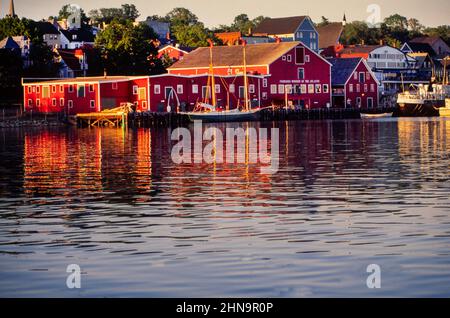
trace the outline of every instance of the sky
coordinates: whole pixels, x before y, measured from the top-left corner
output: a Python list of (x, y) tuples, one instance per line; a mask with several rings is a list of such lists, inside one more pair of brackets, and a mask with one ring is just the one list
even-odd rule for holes
[[(407, 17), (416, 17), (423, 25), (431, 27), (450, 23), (450, 0), (444, 0), (322, 0), (303, 1), (299, 0), (159, 0), (14, 0), (16, 14), (20, 17), (25, 17), (38, 20), (57, 14), (60, 8), (65, 4), (69, 3), (78, 4), (87, 12), (94, 8), (111, 7), (119, 7), (123, 3), (130, 3), (135, 4), (141, 14), (140, 19), (144, 20), (148, 15), (164, 15), (175, 7), (185, 7), (194, 12), (207, 27), (213, 27), (222, 24), (231, 24), (235, 16), (245, 12), (252, 18), (261, 15), (273, 17), (282, 17), (300, 15), (308, 15), (316, 22), (320, 22), (321, 16), (325, 16), (331, 21), (341, 21), (345, 11), (348, 21), (365, 20), (378, 10), (367, 13), (368, 5), (375, 4), (379, 9), (381, 20), (392, 14), (397, 13)], [(4, 16), (8, 11), (10, 0), (0, 0), (0, 16)]]

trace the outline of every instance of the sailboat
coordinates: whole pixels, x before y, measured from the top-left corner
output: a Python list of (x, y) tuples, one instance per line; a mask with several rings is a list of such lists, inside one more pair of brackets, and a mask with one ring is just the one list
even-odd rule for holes
[(213, 42), (209, 38), (208, 42), (210, 45), (210, 59), (209, 68), (208, 89), (210, 89), (212, 99), (210, 104), (205, 101), (203, 102), (197, 102), (192, 112), (181, 112), (181, 114), (187, 115), (191, 121), (200, 120), (210, 122), (215, 122), (250, 121), (259, 119), (260, 112), (263, 108), (251, 109), (248, 94), (248, 82), (246, 62), (246, 40), (241, 39), (243, 46), (244, 72), (244, 84), (245, 104), (243, 109), (238, 108), (230, 110), (217, 110), (217, 102), (215, 88), (215, 81), (213, 63), (213, 53), (212, 55)]

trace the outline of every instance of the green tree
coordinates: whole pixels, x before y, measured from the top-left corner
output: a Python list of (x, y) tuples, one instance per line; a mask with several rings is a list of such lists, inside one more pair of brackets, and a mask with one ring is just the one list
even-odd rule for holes
[(166, 21), (170, 22), (171, 23), (171, 27), (176, 29), (177, 27), (184, 26), (192, 26), (198, 23), (199, 23), (198, 17), (193, 13), (189, 10), (185, 8), (178, 7), (176, 8), (175, 8), (166, 15)]
[(254, 26), (253, 22), (250, 20), (247, 14), (241, 14), (235, 17), (232, 25), (232, 29), (236, 31), (239, 31), (243, 34), (248, 34), (249, 32)]
[(97, 24), (100, 23), (104, 23), (108, 24), (115, 20), (119, 20), (123, 22), (129, 20), (134, 21), (141, 15), (134, 4), (124, 4), (119, 8), (103, 8), (91, 10), (89, 14), (91, 21)]
[(395, 14), (385, 18), (384, 23), (388, 27), (392, 29), (402, 30), (406, 30), (408, 26), (408, 19), (405, 17), (398, 14)]
[(95, 45), (102, 53), (103, 65), (109, 74), (119, 74), (134, 75), (153, 74), (159, 62), (157, 60), (157, 49), (151, 42), (158, 37), (149, 26), (142, 24), (135, 25), (129, 20), (124, 23), (114, 19), (105, 29), (97, 35)]
[(431, 28), (425, 28), (423, 32), (427, 35), (430, 36), (440, 36), (449, 46), (450, 44), (450, 25), (442, 25), (437, 27)]
[(325, 26), (329, 24), (330, 24), (329, 19), (328, 19), (324, 16), (321, 17), (321, 22), (316, 25), (320, 27), (322, 26)]

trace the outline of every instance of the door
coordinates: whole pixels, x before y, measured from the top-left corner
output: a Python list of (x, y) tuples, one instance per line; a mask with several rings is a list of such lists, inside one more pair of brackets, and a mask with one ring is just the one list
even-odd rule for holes
[(371, 97), (367, 99), (367, 106), (369, 109), (373, 108), (373, 97), (372, 99)]

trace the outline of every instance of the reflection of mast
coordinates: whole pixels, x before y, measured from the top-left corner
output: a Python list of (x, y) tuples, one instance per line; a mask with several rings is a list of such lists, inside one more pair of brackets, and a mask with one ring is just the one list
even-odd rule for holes
[(209, 51), (210, 49), (210, 67), (211, 85), (211, 86), (212, 105), (215, 106), (216, 106), (216, 98), (215, 85), (215, 81), (213, 65), (213, 51), (212, 53), (213, 47), (213, 43), (211, 39), (208, 39), (208, 43), (210, 44)]
[(248, 111), (249, 111), (249, 107), (248, 88), (248, 79), (247, 74), (246, 55), (246, 41), (243, 39), (241, 39), (243, 47), (243, 57), (244, 75), (244, 86), (245, 104), (245, 110)]

